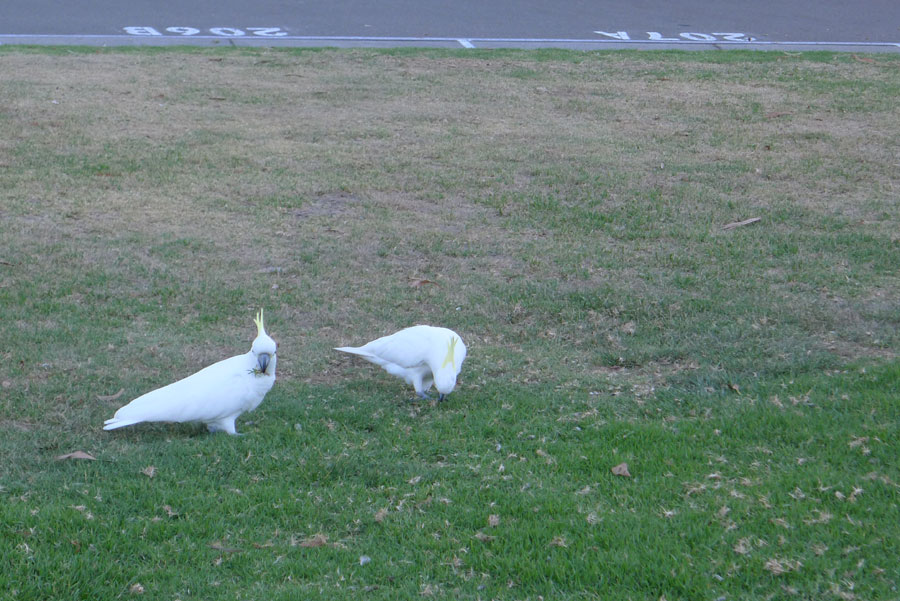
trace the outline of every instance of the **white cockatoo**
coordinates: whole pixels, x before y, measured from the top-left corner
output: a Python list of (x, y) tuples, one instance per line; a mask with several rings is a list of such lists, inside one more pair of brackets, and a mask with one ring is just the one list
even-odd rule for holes
[(104, 430), (110, 430), (142, 422), (185, 422), (198, 421), (206, 424), (210, 432), (224, 431), (229, 434), (236, 434), (235, 421), (238, 416), (257, 407), (274, 384), (276, 377), (276, 342), (265, 333), (262, 308), (254, 320), (259, 331), (248, 353), (223, 360), (207, 367), (188, 377), (142, 395), (119, 409), (111, 419), (105, 421)]
[(423, 399), (430, 400), (426, 392), (434, 385), (439, 392), (439, 402), (454, 389), (458, 375), (466, 356), (466, 347), (459, 335), (450, 329), (425, 325), (416, 325), (387, 336), (376, 339), (360, 347), (337, 347), (336, 350), (357, 355), (380, 366), (389, 373), (403, 379), (414, 387), (416, 394)]

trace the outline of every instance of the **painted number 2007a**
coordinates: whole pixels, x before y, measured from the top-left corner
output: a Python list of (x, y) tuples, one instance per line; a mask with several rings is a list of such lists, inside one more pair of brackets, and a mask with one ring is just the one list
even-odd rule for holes
[(163, 36), (167, 35), (186, 36), (194, 36), (208, 33), (214, 36), (223, 37), (261, 36), (266, 37), (282, 37), (288, 35), (285, 31), (277, 27), (248, 27), (244, 28), (224, 27), (214, 27), (204, 31), (200, 29), (191, 27), (168, 27), (161, 31), (153, 27), (145, 26), (131, 26), (123, 28), (127, 34), (137, 36)]
[(718, 32), (712, 33), (690, 32), (685, 32), (678, 34), (678, 37), (672, 37), (666, 36), (659, 32), (646, 32), (646, 38), (642, 35), (634, 37), (626, 31), (616, 31), (612, 32), (602, 31), (594, 31), (594, 33), (610, 39), (615, 39), (625, 41), (639, 40), (669, 42), (682, 42), (686, 41), (703, 42), (717, 42), (721, 41), (730, 42), (751, 42), (756, 40), (752, 37), (744, 33), (732, 32)]

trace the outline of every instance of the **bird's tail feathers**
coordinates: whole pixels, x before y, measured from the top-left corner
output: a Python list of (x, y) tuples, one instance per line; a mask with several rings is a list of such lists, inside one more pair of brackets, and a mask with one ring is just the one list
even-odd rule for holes
[(359, 356), (367, 360), (380, 366), (384, 366), (390, 363), (389, 362), (361, 347), (337, 347), (333, 350), (336, 350), (352, 354)]
[(334, 350), (362, 356), (372, 356), (368, 352), (364, 350), (360, 347), (351, 347), (335, 347)]
[(127, 426), (137, 423), (143, 420), (138, 419), (134, 419), (118, 418), (114, 417), (105, 421), (103, 428), (105, 430), (111, 430)]

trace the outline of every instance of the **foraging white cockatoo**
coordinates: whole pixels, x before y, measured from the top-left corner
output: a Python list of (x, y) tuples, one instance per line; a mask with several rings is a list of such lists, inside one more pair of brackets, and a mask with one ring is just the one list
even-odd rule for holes
[(112, 418), (105, 421), (104, 430), (110, 430), (138, 423), (159, 421), (176, 422), (200, 421), (206, 424), (210, 432), (223, 431), (229, 434), (236, 434), (235, 421), (240, 414), (255, 409), (274, 384), (276, 377), (276, 342), (265, 333), (263, 312), (261, 308), (254, 320), (259, 331), (248, 353), (232, 357), (213, 364), (188, 377), (140, 396), (118, 410)]
[(442, 401), (454, 388), (464, 360), (466, 356), (466, 347), (459, 335), (450, 329), (423, 325), (417, 325), (374, 340), (360, 347), (339, 347), (334, 350), (358, 355), (380, 366), (389, 373), (403, 379), (414, 387), (416, 394), (423, 399), (430, 400), (426, 393), (434, 384), (440, 395), (438, 400)]

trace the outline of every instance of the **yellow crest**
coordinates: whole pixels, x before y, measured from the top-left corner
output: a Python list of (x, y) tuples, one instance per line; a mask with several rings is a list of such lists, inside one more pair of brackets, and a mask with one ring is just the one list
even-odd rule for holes
[(264, 310), (261, 308), (255, 317), (254, 322), (258, 329), (258, 336), (265, 335), (264, 324)]
[(448, 352), (445, 358), (441, 367), (443, 368), (450, 364), (455, 368), (455, 347), (458, 339), (456, 337), (452, 337), (448, 343)]

